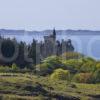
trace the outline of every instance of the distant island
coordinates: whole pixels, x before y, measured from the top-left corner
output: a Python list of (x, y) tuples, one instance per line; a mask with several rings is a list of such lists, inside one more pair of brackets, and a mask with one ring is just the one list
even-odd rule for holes
[[(0, 34), (3, 35), (21, 35), (25, 34), (32, 35), (49, 35), (51, 33), (52, 35), (52, 30), (48, 30), (38, 31), (33, 31), (21, 30), (7, 29), (0, 29)], [(56, 30), (58, 36), (59, 35), (100, 35), (100, 31), (86, 30), (73, 30), (70, 29), (66, 30)]]

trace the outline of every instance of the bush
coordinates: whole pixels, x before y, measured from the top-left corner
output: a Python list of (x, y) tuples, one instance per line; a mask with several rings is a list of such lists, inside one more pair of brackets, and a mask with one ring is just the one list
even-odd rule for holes
[(98, 70), (94, 72), (93, 79), (94, 79), (94, 83), (100, 83), (100, 69), (98, 69)]
[(76, 52), (65, 52), (67, 53), (63, 53), (61, 57), (66, 60), (67, 59), (79, 59), (84, 57), (85, 56), (81, 54)]
[(82, 58), (83, 62), (96, 62), (96, 60), (90, 57), (86, 57)]
[(12, 69), (13, 71), (17, 71), (18, 69), (17, 65), (16, 64), (12, 64)]
[(91, 61), (87, 61), (89, 62), (85, 62), (82, 66), (81, 65), (80, 72), (86, 72), (84, 73), (88, 72), (86, 73), (90, 72), (94, 72), (96, 69), (95, 63)]
[(70, 70), (72, 72), (79, 72), (79, 70), (81, 66), (83, 63), (80, 58), (79, 60), (76, 59), (69, 59), (71, 60), (67, 60), (63, 61), (63, 65), (64, 64), (66, 69)]
[(99, 70), (100, 68), (100, 62), (96, 64), (96, 70)]
[(50, 64), (48, 63), (42, 63), (44, 64), (40, 64), (36, 65), (36, 70), (37, 74), (42, 75), (46, 75), (51, 73), (52, 71), (50, 68)]
[(92, 83), (93, 81), (93, 77), (92, 73), (79, 73), (74, 76), (74, 81), (80, 83)]
[(0, 72), (10, 72), (11, 70), (11, 68), (7, 66), (0, 66)]
[(42, 75), (46, 75), (51, 74), (54, 70), (58, 68), (62, 68), (63, 66), (62, 62), (60, 58), (56, 56), (49, 56), (51, 57), (47, 57), (47, 58), (43, 60), (42, 64), (36, 65), (36, 70), (38, 73), (38, 74)]
[(58, 69), (56, 69), (53, 74), (51, 74), (50, 78), (53, 80), (69, 80), (70, 76), (70, 72), (68, 70), (64, 70), (60, 68)]
[(45, 59), (44, 60), (42, 63), (48, 63), (52, 69), (56, 69), (63, 66), (62, 64), (62, 60), (57, 56), (52, 56), (48, 57)]

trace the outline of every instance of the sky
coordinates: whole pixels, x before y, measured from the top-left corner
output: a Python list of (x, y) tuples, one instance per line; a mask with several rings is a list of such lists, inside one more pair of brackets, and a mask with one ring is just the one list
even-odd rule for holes
[(83, 29), (90, 30), (100, 30), (100, 0), (0, 0), (0, 29), (4, 28), (9, 29), (17, 29), (34, 30), (38, 30), (51, 29), (55, 27), (57, 29), (76, 29), (74, 30), (80, 29), (85, 30)]

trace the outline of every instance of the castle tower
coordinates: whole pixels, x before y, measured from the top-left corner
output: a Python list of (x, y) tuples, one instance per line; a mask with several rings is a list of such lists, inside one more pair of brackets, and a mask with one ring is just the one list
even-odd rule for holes
[(56, 41), (56, 31), (54, 27), (53, 32), (53, 37)]

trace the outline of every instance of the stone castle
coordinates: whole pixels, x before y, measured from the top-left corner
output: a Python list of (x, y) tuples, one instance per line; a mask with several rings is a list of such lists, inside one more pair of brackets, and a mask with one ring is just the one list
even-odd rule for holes
[(48, 36), (44, 36), (44, 42), (38, 43), (37, 47), (36, 48), (36, 57), (37, 61), (36, 59), (37, 63), (38, 63), (43, 59), (50, 56), (55, 55), (61, 55), (62, 53), (69, 52), (73, 52), (74, 50), (74, 48), (72, 44), (70, 39), (66, 40), (68, 41), (62, 40), (61, 42), (57, 40), (56, 41), (56, 37), (57, 33), (56, 35), (56, 30), (54, 29), (52, 34)]

